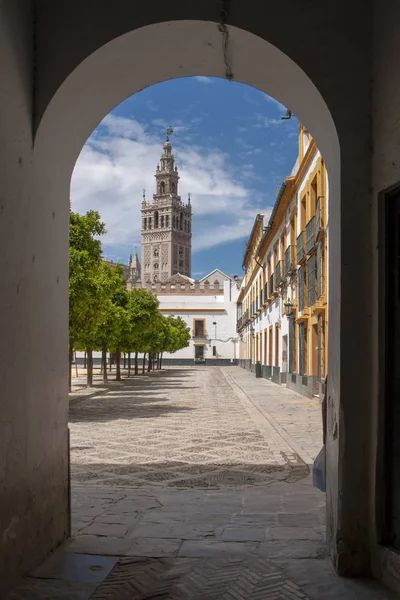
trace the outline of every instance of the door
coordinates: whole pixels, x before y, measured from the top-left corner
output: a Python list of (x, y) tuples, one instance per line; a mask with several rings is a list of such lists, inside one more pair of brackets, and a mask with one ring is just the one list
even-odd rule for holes
[(196, 345), (195, 348), (195, 360), (198, 361), (203, 361), (204, 359), (204, 345)]
[(400, 187), (394, 192), (385, 197), (384, 239), (380, 241), (385, 248), (383, 269), (385, 278), (380, 278), (380, 282), (385, 284), (380, 286), (379, 293), (384, 306), (383, 312), (384, 342), (384, 371), (383, 389), (384, 407), (384, 461), (386, 496), (385, 514), (386, 518), (386, 542), (400, 551)]

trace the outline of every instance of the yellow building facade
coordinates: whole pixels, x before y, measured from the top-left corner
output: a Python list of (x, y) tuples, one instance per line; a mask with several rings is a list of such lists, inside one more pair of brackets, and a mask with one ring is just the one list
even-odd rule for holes
[(237, 328), (240, 340), (239, 347), (240, 365), (277, 383), (283, 384), (309, 397), (320, 393), (328, 368), (327, 338), (328, 298), (328, 220), (329, 188), (325, 163), (313, 139), (303, 125), (299, 123), (299, 149), (298, 158), (291, 173), (282, 184), (272, 211), (268, 218), (262, 214), (257, 215), (246, 248), (243, 261), (244, 277), (237, 304)]

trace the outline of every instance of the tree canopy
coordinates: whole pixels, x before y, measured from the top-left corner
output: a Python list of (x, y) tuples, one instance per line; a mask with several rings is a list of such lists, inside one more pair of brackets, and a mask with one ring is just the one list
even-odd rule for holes
[[(180, 317), (165, 317), (159, 310), (159, 303), (157, 297), (149, 291), (141, 289), (126, 290), (122, 266), (109, 264), (102, 257), (102, 248), (100, 238), (106, 231), (105, 226), (98, 212), (92, 210), (83, 215), (70, 211), (69, 300), (70, 376), (73, 350), (85, 350), (91, 358), (92, 350), (102, 350), (104, 356), (106, 351), (116, 353), (119, 362), (121, 352), (147, 353), (151, 355), (162, 356), (163, 352), (172, 353), (189, 345), (190, 336), (189, 329)], [(88, 369), (88, 384), (91, 384), (91, 376)], [(106, 369), (105, 361), (102, 368)]]

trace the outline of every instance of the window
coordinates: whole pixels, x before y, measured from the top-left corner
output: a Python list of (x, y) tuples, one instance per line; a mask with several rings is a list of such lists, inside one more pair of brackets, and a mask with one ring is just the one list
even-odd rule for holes
[(161, 228), (165, 227), (164, 226), (164, 215), (161, 215)]
[(183, 249), (181, 246), (179, 249), (179, 256), (183, 256)]
[(143, 229), (146, 230), (147, 228), (147, 218), (144, 218), (143, 223)]
[(193, 329), (194, 337), (201, 337), (205, 336), (205, 320), (203, 319), (194, 319), (193, 325)]
[(159, 250), (160, 249), (156, 248), (154, 250), (154, 257), (158, 257), (159, 255)]
[(215, 344), (213, 347), (213, 356), (216, 357), (217, 355), (217, 350)]
[(179, 228), (181, 231), (183, 228), (183, 214), (181, 211), (180, 215), (180, 219)]
[(163, 194), (165, 193), (165, 182), (163, 181), (161, 181), (160, 186), (160, 193)]
[(169, 215), (166, 215), (165, 218), (165, 226), (168, 227), (169, 227)]
[(151, 229), (152, 229), (152, 219), (150, 216), (148, 219), (148, 228)]
[(156, 263), (154, 263), (153, 268), (154, 270), (158, 270), (159, 269), (159, 265), (156, 261)]
[(195, 361), (204, 361), (204, 345), (195, 345)]
[(300, 323), (298, 327), (299, 327), (299, 375), (303, 375), (307, 373), (307, 356), (308, 358), (307, 351), (308, 351), (307, 344), (307, 328), (304, 323)]
[(276, 324), (275, 327), (275, 361), (274, 363), (277, 368), (279, 365), (279, 333), (278, 324)]
[(155, 211), (154, 214), (154, 228), (157, 229), (158, 229), (159, 215), (158, 211)]
[(316, 300), (317, 284), (317, 277), (318, 273), (316, 267), (316, 253), (312, 254), (307, 262), (307, 270), (308, 282), (307, 297), (308, 307), (314, 304)]
[(172, 182), (171, 185), (171, 192), (174, 193), (176, 192), (176, 186), (175, 182)]

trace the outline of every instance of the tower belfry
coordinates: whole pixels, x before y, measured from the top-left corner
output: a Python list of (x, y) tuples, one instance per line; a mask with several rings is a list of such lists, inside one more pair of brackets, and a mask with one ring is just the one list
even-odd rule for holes
[(187, 203), (183, 203), (178, 193), (179, 176), (169, 137), (174, 132), (170, 127), (166, 131), (166, 139), (155, 175), (156, 183), (156, 192), (153, 196), (152, 201), (148, 201), (143, 193), (142, 208), (142, 282), (166, 281), (173, 275), (177, 273), (191, 277), (191, 255), (192, 215), (190, 196)]

